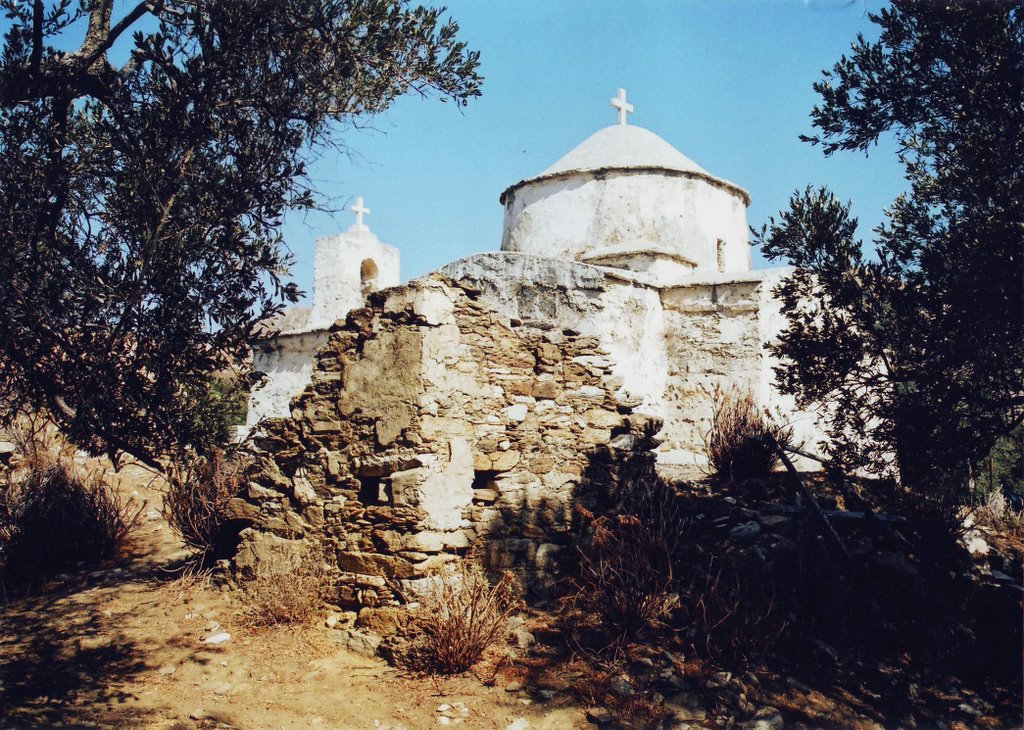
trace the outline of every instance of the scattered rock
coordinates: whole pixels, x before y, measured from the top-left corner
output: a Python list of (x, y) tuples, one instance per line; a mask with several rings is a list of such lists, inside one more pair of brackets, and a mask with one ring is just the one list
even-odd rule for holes
[(970, 717), (975, 718), (981, 717), (983, 714), (981, 710), (968, 703), (962, 703), (958, 705), (958, 710), (962, 713)]
[(518, 718), (513, 721), (507, 726), (506, 730), (528, 730), (530, 724), (528, 720), (524, 718)]
[(705, 685), (707, 689), (717, 689), (726, 686), (731, 681), (732, 677), (731, 672), (719, 672), (712, 675), (707, 681)]
[(536, 644), (536, 639), (533, 634), (524, 628), (521, 628), (514, 631), (513, 636), (516, 646), (520, 649), (528, 649)]
[(792, 519), (790, 516), (782, 515), (759, 515), (758, 520), (763, 527), (767, 529), (771, 529), (789, 524)]
[(978, 530), (971, 529), (965, 532), (962, 539), (967, 550), (971, 555), (976, 557), (989, 555), (990, 547)]
[(232, 638), (229, 632), (219, 632), (205, 639), (202, 643), (209, 645), (219, 645), (227, 642)]
[(830, 659), (833, 663), (838, 661), (839, 655), (837, 651), (833, 647), (822, 641), (815, 639), (812, 643), (819, 651)]
[(731, 529), (729, 533), (730, 538), (736, 542), (745, 543), (753, 541), (761, 532), (761, 525), (754, 521), (750, 521), (736, 526)]
[(170, 665), (165, 665), (159, 668), (158, 673), (161, 675), (170, 675), (175, 673), (178, 666), (169, 664)]
[(601, 726), (611, 724), (613, 719), (609, 710), (602, 707), (594, 707), (588, 709), (586, 712), (586, 718), (592, 723)]
[(752, 719), (737, 726), (743, 730), (781, 730), (784, 726), (784, 722), (780, 712), (775, 707), (763, 707), (757, 711)]
[(346, 629), (336, 632), (335, 636), (341, 645), (349, 651), (365, 656), (371, 657), (375, 656), (382, 640), (380, 636), (352, 629)]
[(515, 681), (510, 683), (505, 686), (505, 692), (519, 692), (523, 687), (523, 683)]
[(623, 677), (619, 676), (612, 679), (609, 686), (611, 691), (617, 696), (621, 698), (629, 697), (635, 693), (635, 689), (629, 681)]

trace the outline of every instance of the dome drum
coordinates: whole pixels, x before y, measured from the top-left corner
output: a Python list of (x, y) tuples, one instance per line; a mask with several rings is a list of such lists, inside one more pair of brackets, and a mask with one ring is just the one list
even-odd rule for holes
[(747, 193), (731, 183), (712, 176), (652, 132), (636, 126), (618, 125), (600, 130), (538, 176), (520, 182), (506, 189), (500, 198), (505, 210), (502, 249), (648, 272), (660, 280), (693, 271), (745, 271), (751, 268), (746, 219)]

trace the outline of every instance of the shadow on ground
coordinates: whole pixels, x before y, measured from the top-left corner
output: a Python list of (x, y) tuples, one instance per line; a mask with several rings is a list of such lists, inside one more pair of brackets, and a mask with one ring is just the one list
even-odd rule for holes
[(156, 559), (136, 554), (118, 567), (105, 567), (80, 574), (62, 575), (29, 591), (10, 591), (7, 604), (0, 606), (0, 728), (47, 727), (131, 727), (145, 724), (147, 713), (139, 708), (130, 688), (132, 680), (157, 668), (146, 665), (145, 657), (153, 647), (140, 645), (128, 634), (146, 620), (125, 609), (119, 599), (127, 593), (153, 591), (155, 584), (175, 578), (177, 565), (160, 565)]

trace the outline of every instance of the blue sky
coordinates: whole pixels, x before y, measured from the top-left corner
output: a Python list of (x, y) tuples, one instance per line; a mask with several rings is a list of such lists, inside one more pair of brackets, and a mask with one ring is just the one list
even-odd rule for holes
[[(372, 212), (366, 221), (382, 241), (401, 249), (403, 280), (419, 276), (460, 257), (500, 248), (502, 210), (497, 197), (508, 185), (538, 173), (597, 130), (616, 121), (608, 100), (623, 86), (635, 110), (629, 121), (654, 131), (708, 171), (744, 187), (752, 196), (747, 221), (757, 228), (785, 206), (794, 189), (825, 184), (842, 199), (851, 200), (864, 237), (883, 219), (883, 210), (903, 188), (902, 174), (891, 144), (875, 148), (869, 156), (848, 152), (826, 160), (818, 149), (797, 140), (801, 133), (810, 133), (809, 112), (818, 99), (811, 85), (849, 49), (858, 32), (877, 37), (866, 14), (883, 6), (876, 0), (447, 0), (448, 15), (460, 23), (460, 37), (481, 54), (482, 95), (464, 107), (414, 95), (401, 98), (384, 114), (362, 120), (342, 133), (346, 152), (323, 154), (311, 168), (312, 184), (331, 211), (292, 214), (285, 222), (284, 237), (296, 260), (291, 274), (305, 293), (310, 289), (315, 238), (346, 229), (354, 217), (344, 209), (361, 195)], [(754, 267), (768, 265), (755, 249)], [(66, 42), (76, 46), (80, 38), (73, 32)], [(124, 12), (124, 2), (115, 6), (115, 18)]]
[[(850, 47), (858, 32), (876, 37), (866, 12), (880, 8), (877, 2), (834, 0), (661, 0), (569, 2), (565, 0), (450, 0), (446, 5), (461, 27), (461, 37), (482, 54), (483, 95), (462, 109), (434, 98), (404, 97), (387, 112), (344, 134), (349, 154), (323, 156), (313, 169), (315, 188), (339, 209), (361, 195), (373, 213), (366, 220), (382, 241), (401, 249), (403, 279), (419, 276), (451, 260), (500, 247), (502, 210), (497, 197), (507, 185), (538, 173), (592, 133), (616, 121), (608, 100), (623, 86), (636, 110), (629, 121), (654, 131), (713, 174), (735, 182), (752, 194), (748, 223), (757, 227), (786, 205), (792, 192), (809, 184), (829, 186), (840, 198), (852, 200), (866, 238), (903, 183), (891, 146), (825, 159), (819, 149), (798, 141), (798, 134), (810, 132), (809, 113), (817, 98), (810, 86)], [(352, 213), (294, 215), (286, 224), (285, 237), (297, 260), (292, 274), (302, 289), (309, 291), (314, 239), (348, 227)], [(755, 250), (755, 267), (767, 266)]]

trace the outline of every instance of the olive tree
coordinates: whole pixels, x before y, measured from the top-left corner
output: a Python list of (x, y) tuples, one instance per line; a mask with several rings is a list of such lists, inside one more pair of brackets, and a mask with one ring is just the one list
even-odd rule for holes
[(905, 484), (925, 492), (957, 493), (965, 482), (967, 465), (982, 458), (998, 438), (1024, 419), (1024, 158), (1024, 7), (1021, 3), (897, 0), (870, 18), (881, 29), (877, 42), (860, 38), (814, 88), (821, 97), (811, 116), (817, 135), (805, 139), (830, 155), (848, 151), (869, 153), (883, 136), (896, 141), (907, 189), (890, 206), (869, 247), (859, 237), (849, 207), (824, 188), (796, 192), (789, 207), (754, 235), (768, 258), (789, 261), (796, 269), (778, 291), (789, 323), (778, 344), (780, 384), (803, 404), (820, 403), (829, 407), (830, 456), (849, 466), (895, 467)]
[(344, 130), (408, 92), (433, 93), (462, 105), (479, 93), (478, 56), (457, 39), (457, 24), (443, 19), (441, 10), (412, 6), (404, 0), (151, 0), (116, 8), (113, 0), (3, 1), (8, 26), (0, 53), (0, 423), (24, 408), (46, 409), (75, 443), (97, 452), (128, 452), (152, 464), (174, 448), (207, 446), (211, 437), (200, 418), (211, 374), (239, 364), (259, 322), (299, 294), (285, 278), (290, 259), (278, 233), (284, 213), (315, 205), (305, 167), (312, 152), (325, 145), (341, 145)]

